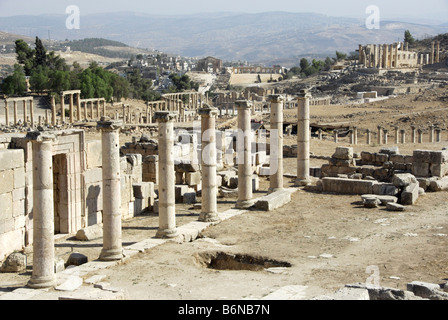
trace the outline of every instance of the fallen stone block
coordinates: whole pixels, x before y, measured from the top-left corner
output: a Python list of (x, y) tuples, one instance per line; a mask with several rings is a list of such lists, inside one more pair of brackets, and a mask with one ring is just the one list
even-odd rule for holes
[(448, 300), (448, 293), (443, 292), (440, 286), (441, 285), (429, 283), (417, 281), (413, 281), (413, 282), (407, 284), (407, 290), (413, 292), (416, 296), (420, 296), (420, 297), (432, 300)]
[(364, 207), (369, 208), (377, 208), (381, 203), (377, 196), (375, 195), (363, 195), (362, 198), (363, 203)]
[(355, 284), (351, 285), (346, 285), (346, 287), (351, 288), (363, 288), (367, 289), (369, 296), (369, 300), (421, 300), (421, 297), (416, 297), (413, 292), (391, 288), (374, 286), (370, 285), (360, 284)]
[(80, 287), (81, 287), (83, 283), (83, 279), (81, 277), (75, 276), (69, 276), (64, 282), (54, 288), (59, 291), (74, 291)]
[(433, 192), (437, 192), (441, 191), (448, 190), (448, 177), (444, 177), (444, 178), (437, 180), (430, 180), (429, 185), (429, 191)]
[(374, 185), (373, 186), (373, 194), (378, 195), (383, 195), (394, 196), (398, 194), (399, 193), (399, 189), (397, 187), (390, 183), (379, 183)]
[(390, 202), (386, 204), (386, 210), (389, 211), (397, 212), (401, 212), (406, 210), (406, 207), (402, 205), (397, 203)]
[(88, 262), (88, 257), (80, 253), (74, 252), (69, 257), (66, 263), (66, 266), (71, 266), (69, 265), (75, 266), (79, 266)]
[(353, 158), (353, 148), (349, 147), (337, 147), (335, 152), (332, 156), (332, 158), (336, 159), (345, 160), (352, 160)]
[(401, 195), (401, 204), (404, 205), (414, 205), (416, 202), (419, 196), (419, 190), (420, 188), (418, 183), (417, 182), (411, 184), (405, 188)]
[(255, 208), (259, 210), (266, 211), (271, 211), (275, 209), (279, 208), (283, 206), (291, 201), (291, 192), (284, 190), (279, 190), (261, 198), (255, 204)]
[(360, 194), (358, 195), (367, 194), (373, 194), (373, 186), (379, 182), (376, 181), (358, 180), (335, 178), (328, 177), (322, 179), (322, 188), (323, 192), (328, 192), (344, 194)]
[(414, 175), (413, 175), (409, 173), (402, 173), (400, 174), (395, 174), (393, 177), (392, 181), (393, 185), (399, 188), (408, 186), (412, 183), (417, 183), (417, 180)]
[(101, 224), (96, 224), (79, 230), (76, 235), (76, 239), (82, 241), (89, 241), (102, 238), (103, 234), (103, 225)]
[(3, 263), (0, 269), (1, 273), (15, 273), (22, 272), (26, 270), (27, 262), (27, 256), (23, 253), (16, 252), (11, 254), (7, 257), (7, 258)]

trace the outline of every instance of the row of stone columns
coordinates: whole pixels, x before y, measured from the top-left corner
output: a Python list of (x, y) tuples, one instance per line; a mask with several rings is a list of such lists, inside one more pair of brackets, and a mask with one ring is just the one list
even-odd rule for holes
[[(49, 132), (36, 132), (29, 132), (27, 137), (32, 143), (33, 175), (33, 265), (32, 276), (28, 283), (28, 287), (39, 289), (53, 287), (56, 282), (54, 267), (54, 207), (53, 174), (53, 143), (57, 139), (56, 134)], [(97, 124), (102, 133), (102, 145), (103, 213), (103, 247), (99, 259), (103, 261), (109, 261), (123, 258), (123, 253), (121, 237), (121, 193), (120, 174), (119, 129), (123, 123), (119, 121), (112, 121), (104, 118)]]
[[(57, 138), (53, 133), (32, 132), (27, 135), (33, 146), (33, 188), (34, 210), (33, 228), (34, 232), (33, 247), (34, 251), (33, 270), (28, 286), (34, 288), (45, 288), (54, 286), (56, 281), (54, 270), (54, 220), (53, 185), (53, 141)], [(119, 131), (123, 121), (111, 120), (103, 117), (97, 127), (101, 132), (102, 141), (103, 195), (103, 246), (99, 259), (103, 261), (119, 260), (123, 258), (121, 218)], [(155, 113), (159, 129), (159, 176), (165, 177), (159, 181), (159, 225), (156, 237), (163, 238), (172, 238), (177, 236), (175, 208), (175, 176), (173, 152), (174, 144), (174, 121), (177, 114), (167, 111), (160, 111)], [(199, 221), (218, 221), (216, 173), (216, 137), (215, 132), (217, 109), (206, 105), (198, 111), (201, 116), (202, 150), (202, 209)], [(238, 172), (239, 182), (237, 208), (245, 208), (252, 204), (251, 122), (250, 118), (251, 104), (245, 100), (236, 102), (238, 113), (238, 125), (240, 142)], [(274, 94), (271, 98), (272, 141), (276, 142), (272, 149), (273, 155), (270, 160), (272, 174), (269, 191), (273, 192), (283, 188), (283, 101), (280, 96)], [(309, 114), (309, 95), (303, 92), (299, 98), (299, 124), (298, 129), (301, 133), (299, 139), (300, 145), (305, 151), (298, 156), (298, 182), (303, 186), (309, 179), (309, 172), (305, 174), (304, 169), (309, 167)]]
[[(394, 140), (395, 144), (406, 144), (406, 130), (402, 129), (400, 130), (398, 126), (394, 126)], [(429, 143), (441, 142), (441, 135), (442, 129), (431, 125), (429, 132)], [(411, 136), (410, 143), (423, 143), (423, 130), (418, 128), (417, 130), (415, 126), (411, 126)], [(386, 129), (378, 125), (377, 138), (377, 144), (387, 144), (389, 136), (389, 130)], [(350, 131), (350, 144), (358, 144), (358, 129), (354, 126)], [(370, 129), (366, 129), (366, 144), (370, 145), (372, 141), (371, 137), (372, 133)], [(335, 129), (334, 134), (334, 140), (337, 144), (338, 140), (338, 135), (339, 131)], [(319, 139), (322, 139), (320, 131)]]
[[(6, 125), (10, 125), (10, 120), (9, 103), (12, 102), (13, 104), (13, 125), (19, 125), (18, 106), (17, 102), (23, 102), (23, 124), (30, 122), (31, 126), (34, 126), (35, 120), (34, 106), (34, 102), (32, 97), (27, 98), (18, 98), (6, 99), (4, 100), (5, 104), (5, 121)], [(29, 111), (30, 119), (28, 122), (28, 101), (29, 103)]]

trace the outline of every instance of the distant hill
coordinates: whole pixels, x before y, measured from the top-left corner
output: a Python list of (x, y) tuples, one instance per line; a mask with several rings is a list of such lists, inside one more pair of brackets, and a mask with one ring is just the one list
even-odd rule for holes
[(382, 21), (380, 30), (367, 30), (363, 20), (328, 16), (314, 13), (299, 13), (273, 12), (253, 14), (239, 13), (229, 13), (163, 16), (126, 12), (82, 16), (80, 30), (70, 30), (65, 27), (66, 15), (46, 15), (23, 17), (10, 17), (0, 18), (0, 30), (21, 34), (32, 37), (37, 36), (47, 40), (49, 32), (52, 39), (69, 40), (88, 38), (104, 38), (125, 43), (132, 47), (155, 49), (188, 57), (216, 56), (224, 60), (245, 60), (269, 64), (279, 61), (288, 61), (292, 64), (297, 63), (299, 58), (305, 56), (334, 55), (336, 50), (347, 53), (356, 50), (359, 44), (378, 43), (390, 43), (403, 40), (404, 31), (409, 30), (418, 39), (448, 32), (448, 24), (438, 26), (389, 21)]

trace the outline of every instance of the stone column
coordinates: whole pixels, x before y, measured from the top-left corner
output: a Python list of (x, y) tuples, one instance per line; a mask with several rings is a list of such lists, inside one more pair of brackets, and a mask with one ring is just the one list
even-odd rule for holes
[(13, 102), (14, 121), (14, 125), (17, 125), (18, 123), (18, 115), (17, 106), (17, 102), (15, 99)]
[(305, 90), (301, 90), (298, 99), (298, 112), (297, 135), (297, 174), (296, 185), (301, 186), (305, 186), (311, 184), (310, 177), (310, 130), (309, 132), (310, 124), (310, 113), (309, 102), (311, 95)]
[(406, 132), (403, 128), (400, 132), (401, 132), (401, 143), (404, 144), (406, 143)]
[(383, 131), (384, 136), (383, 137), (383, 141), (384, 145), (387, 145), (388, 143), (388, 131), (389, 130), (385, 129)]
[(74, 116), (73, 118), (74, 112), (74, 104), (73, 95), (72, 92), (69, 96), (69, 119), (70, 123), (73, 123), (74, 121)]
[(356, 146), (358, 143), (358, 131), (357, 127), (353, 127), (353, 142)]
[(81, 98), (80, 93), (77, 93), (76, 95), (77, 97), (76, 102), (77, 118), (78, 121), (81, 121)]
[(416, 142), (416, 127), (412, 125), (411, 128), (411, 142), (415, 144)]
[(399, 127), (397, 126), (393, 127), (395, 128), (395, 144), (398, 144), (399, 142)]
[(7, 100), (3, 100), (5, 101), (5, 120), (6, 126), (9, 126), (9, 111), (8, 102)]
[(440, 128), (436, 128), (435, 131), (436, 142), (441, 142), (441, 130)]
[(423, 133), (422, 129), (418, 129), (417, 131), (418, 135), (418, 143), (422, 143), (423, 141)]
[(430, 125), (429, 140), (430, 143), (433, 143), (434, 141), (434, 125)]
[(217, 206), (217, 195), (218, 191), (217, 182), (217, 176), (216, 172), (217, 168), (216, 134), (215, 129), (216, 117), (218, 113), (217, 109), (205, 104), (198, 112), (201, 116), (201, 127), (202, 157), (201, 161), (202, 169), (202, 210), (198, 221), (209, 222), (219, 221)]
[(369, 145), (371, 144), (371, 133), (370, 129), (367, 129), (366, 134), (366, 144)]
[(270, 183), (269, 192), (274, 192), (283, 189), (284, 182), (283, 179), (283, 98), (279, 95), (272, 95), (270, 98), (271, 111), (270, 114), (270, 127), (271, 131), (270, 140)]
[(437, 41), (436, 54), (435, 62), (438, 63), (440, 63), (440, 41)]
[(338, 143), (338, 130), (334, 130), (333, 132), (334, 134), (334, 142), (337, 143)]
[(36, 289), (40, 289), (53, 287), (56, 283), (54, 264), (54, 210), (53, 187), (53, 141), (56, 136), (49, 134), (44, 135), (40, 132), (31, 132), (26, 136), (32, 143), (33, 175), (33, 266), (32, 275), (27, 285), (32, 288)]
[(381, 145), (383, 141), (382, 135), (383, 131), (383, 128), (380, 126), (376, 127), (378, 128), (378, 132), (377, 141), (378, 145)]
[(237, 116), (238, 126), (237, 147), (238, 157), (238, 200), (236, 204), (236, 208), (245, 208), (249, 207), (253, 204), (252, 195), (253, 197), (252, 180), (252, 155), (251, 151), (252, 143), (251, 134), (252, 136), (251, 127), (251, 103), (246, 100), (239, 100), (235, 102), (238, 112)]
[(27, 109), (28, 105), (27, 104), (27, 100), (23, 100), (22, 103), (23, 101), (23, 122), (25, 126), (27, 123)]
[(34, 127), (35, 114), (34, 113), (34, 103), (33, 99), (28, 100), (30, 101), (30, 115), (31, 127)]
[(61, 103), (61, 119), (62, 125), (65, 121), (65, 96), (62, 92), (60, 95)]
[(173, 149), (174, 145), (174, 120), (178, 114), (167, 111), (155, 112), (155, 119), (157, 120), (159, 129), (159, 214), (159, 228), (156, 235), (157, 238), (173, 238), (178, 235), (176, 226), (175, 205), (175, 175)]
[(54, 96), (51, 96), (51, 103), (52, 119), (51, 123), (54, 127), (56, 124), (56, 107), (55, 100)]
[(430, 60), (430, 64), (434, 64), (434, 55), (435, 47), (435, 43), (433, 40), (431, 43), (431, 51)]
[(123, 259), (122, 237), (121, 220), (122, 220), (121, 211), (121, 189), (119, 139), (119, 130), (122, 125), (122, 121), (114, 121), (104, 117), (97, 123), (97, 129), (101, 130), (102, 144), (102, 168), (103, 190), (103, 247), (99, 259), (102, 261), (111, 261)]

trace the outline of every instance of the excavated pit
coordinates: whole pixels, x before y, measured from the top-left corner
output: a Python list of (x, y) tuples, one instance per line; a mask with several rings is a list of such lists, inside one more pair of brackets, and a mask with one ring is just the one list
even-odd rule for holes
[(290, 263), (258, 256), (254, 256), (246, 254), (233, 254), (220, 251), (218, 252), (204, 252), (196, 254), (196, 258), (200, 265), (211, 269), (220, 270), (237, 270), (260, 271), (272, 268), (291, 267)]

